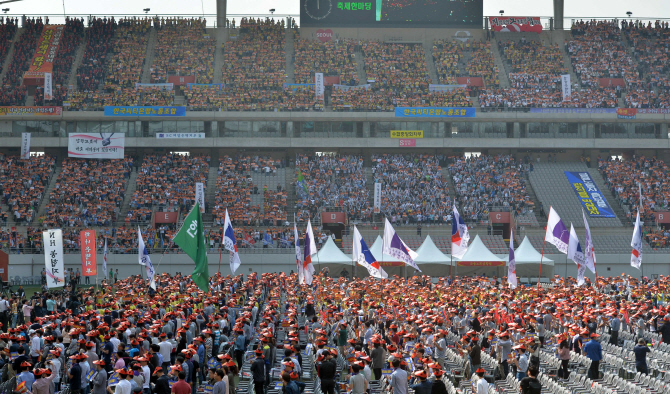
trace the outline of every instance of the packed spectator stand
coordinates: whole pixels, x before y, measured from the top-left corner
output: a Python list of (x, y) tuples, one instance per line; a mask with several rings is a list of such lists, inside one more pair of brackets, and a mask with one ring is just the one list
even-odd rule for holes
[(14, 44), (14, 52), (1, 86), (0, 93), (0, 105), (15, 106), (25, 105), (26, 97), (26, 86), (22, 84), (23, 75), (29, 68), (38, 40), (43, 28), (43, 23), (41, 18), (36, 19), (26, 19), (23, 28), (23, 32)]
[[(9, 214), (13, 216), (14, 223), (31, 223), (44, 197), (46, 187), (51, 179), (55, 166), (55, 158), (46, 155), (32, 156), (28, 159), (22, 159), (16, 156), (6, 156), (0, 154), (0, 194), (2, 198), (2, 203), (8, 206)], [(7, 224), (7, 216), (3, 216), (3, 222)]]
[(336, 40), (325, 42), (310, 40), (301, 38), (298, 30), (294, 28), (295, 40), (295, 83), (306, 84), (314, 83), (314, 72), (321, 72), (326, 76), (339, 77), (339, 84), (354, 86), (359, 85), (359, 80), (357, 72), (355, 54), (356, 41), (348, 39)]

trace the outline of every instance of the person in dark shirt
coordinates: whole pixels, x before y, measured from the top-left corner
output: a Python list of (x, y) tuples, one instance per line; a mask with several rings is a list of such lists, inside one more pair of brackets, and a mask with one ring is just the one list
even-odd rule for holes
[(636, 363), (636, 370), (641, 373), (648, 374), (648, 371), (646, 358), (646, 354), (652, 352), (646, 344), (644, 339), (638, 339), (638, 345), (634, 347), (633, 351), (635, 355)]
[(667, 344), (670, 343), (670, 318), (666, 317), (665, 316), (663, 320), (663, 324), (659, 329), (660, 334), (661, 333), (662, 337), (662, 341)]
[(539, 371), (538, 366), (532, 364), (527, 371), (527, 376), (521, 379), (520, 384), (521, 394), (541, 394), (541, 390), (542, 386), (541, 382), (537, 378)]
[(262, 349), (258, 348), (254, 351), (256, 356), (250, 368), (251, 373), (252, 373), (255, 392), (257, 394), (264, 394), (265, 370), (265, 362), (263, 358), (263, 353)]
[(171, 391), (168, 378), (163, 372), (162, 367), (157, 367), (152, 375), (157, 377), (154, 388), (153, 393), (156, 394), (170, 394)]
[(104, 364), (105, 369), (108, 373), (113, 369), (112, 361), (112, 357), (114, 350), (113, 344), (111, 343), (109, 335), (105, 335), (105, 342), (101, 350), (102, 356), (105, 362), (105, 366)]
[(324, 394), (335, 394), (335, 382), (334, 380), (336, 372), (336, 366), (332, 359), (332, 354), (328, 350), (324, 350), (322, 354), (325, 358), (321, 365), (319, 369), (318, 374), (321, 380), (321, 389)]
[(13, 361), (13, 365), (12, 366), (14, 370), (15, 371), (19, 371), (21, 363), (28, 360), (28, 359), (25, 355), (25, 350), (23, 346), (17, 346), (17, 348), (16, 352), (19, 354), (17, 358)]
[(70, 380), (70, 393), (75, 394), (81, 394), (81, 378), (82, 370), (79, 364), (81, 358), (79, 354), (69, 357), (73, 360), (72, 366), (68, 372), (68, 376)]
[(448, 392), (445, 384), (443, 380), (442, 382), (442, 377), (444, 373), (444, 371), (437, 369), (439, 370), (434, 370), (433, 375), (434, 373), (435, 379), (436, 378), (433, 383), (430, 394), (447, 394)]
[(425, 370), (419, 370), (414, 373), (416, 379), (415, 384), (409, 386), (410, 389), (414, 390), (414, 394), (431, 394), (432, 388), (433, 383), (427, 380), (427, 374)]
[(476, 312), (475, 311), (474, 316), (470, 323), (473, 330), (479, 333), (482, 330), (478, 312)]

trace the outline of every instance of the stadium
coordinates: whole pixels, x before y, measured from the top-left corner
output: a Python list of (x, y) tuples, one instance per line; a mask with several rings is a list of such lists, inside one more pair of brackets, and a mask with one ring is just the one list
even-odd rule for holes
[[(553, 0), (554, 15), (484, 15), (483, 0), (300, 0), (300, 15), (228, 15), (226, 0), (217, 0), (216, 15), (121, 15), (13, 15), (7, 7), (0, 19), (0, 278), (12, 290), (0, 300), (1, 358), (9, 366), (0, 373), (0, 393), (131, 393), (131, 379), (140, 393), (287, 394), (335, 392), (413, 394), (578, 393), (661, 393), (670, 391), (670, 314), (666, 300), (670, 227), (670, 130), (670, 70), (666, 59), (670, 28), (666, 19), (587, 19), (564, 17), (564, 0)], [(25, 286), (45, 292), (27, 300), (13, 292)]]

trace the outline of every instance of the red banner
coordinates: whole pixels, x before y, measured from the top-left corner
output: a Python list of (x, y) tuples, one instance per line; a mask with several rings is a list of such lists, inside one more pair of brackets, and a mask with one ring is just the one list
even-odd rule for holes
[(665, 224), (670, 223), (670, 212), (654, 212), (654, 216), (658, 224)]
[(490, 212), (489, 214), (489, 218), (491, 223), (510, 223), (510, 212)]
[(624, 119), (634, 119), (636, 118), (637, 110), (636, 108), (617, 108), (617, 118)]
[[(340, 84), (340, 77), (338, 76), (324, 76), (323, 81), (324, 79), (324, 86), (331, 86), (335, 84)], [(313, 83), (315, 83), (314, 78), (313, 79)]]
[(322, 215), (322, 223), (342, 223), (346, 224), (346, 216), (344, 212), (322, 212), (321, 217)]
[(416, 145), (416, 139), (399, 139), (399, 147), (415, 147)]
[(195, 76), (190, 75), (192, 76), (168, 76), (168, 83), (172, 83), (175, 86), (184, 86), (188, 84), (189, 83), (195, 83), (196, 81)]
[(497, 32), (527, 32), (540, 33), (542, 30), (542, 24), (539, 17), (513, 17), (502, 16), (498, 17), (489, 17), (490, 28)]
[(505, 266), (506, 263), (503, 261), (458, 261), (456, 266), (469, 267), (482, 267), (501, 266)]
[(616, 87), (618, 86), (625, 87), (625, 80), (622, 78), (599, 78), (599, 86), (604, 88), (609, 87)]
[(65, 25), (45, 25), (41, 35), (37, 44), (36, 50), (31, 62), (29, 69), (24, 75), (24, 79), (44, 78), (44, 73), (51, 73), (53, 70), (53, 64), (64, 29)]
[(178, 217), (178, 212), (155, 212), (154, 215), (154, 223), (177, 223)]
[(82, 263), (82, 276), (97, 276), (96, 247), (96, 241), (95, 230), (87, 230), (89, 229), (80, 231), (80, 244)]
[(476, 87), (484, 87), (484, 82), (482, 77), (457, 77), (456, 80), (457, 80), (457, 84), (462, 85), (464, 85)]

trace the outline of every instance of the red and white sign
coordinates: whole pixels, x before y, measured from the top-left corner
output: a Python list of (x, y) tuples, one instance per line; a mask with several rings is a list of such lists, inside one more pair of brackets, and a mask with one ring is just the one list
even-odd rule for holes
[(625, 80), (622, 78), (599, 78), (599, 86), (604, 88), (609, 87), (616, 87), (618, 86), (625, 87)]
[(316, 37), (322, 42), (327, 42), (333, 39), (333, 33), (331, 29), (318, 29), (316, 33)]
[(322, 223), (346, 223), (346, 216), (344, 212), (322, 212)]
[(178, 212), (155, 212), (154, 215), (154, 223), (177, 223), (178, 216)]
[(82, 276), (97, 276), (96, 247), (96, 243), (95, 230), (88, 229), (80, 231), (80, 244), (82, 264)]
[(399, 139), (399, 147), (415, 147), (416, 145), (416, 139)]
[(196, 81), (195, 76), (191, 75), (192, 76), (168, 76), (168, 83), (172, 83), (175, 86), (185, 86), (189, 83), (195, 83)]
[[(338, 76), (323, 76), (323, 85), (326, 86), (339, 85), (340, 83), (340, 77)], [(316, 83), (316, 74), (314, 78), (314, 83)]]
[(656, 220), (658, 224), (665, 224), (670, 223), (670, 212), (654, 212), (654, 215)]
[(478, 87), (484, 87), (483, 77), (457, 77), (456, 79), (458, 84), (463, 85)]
[(499, 17), (489, 17), (490, 28), (497, 32), (529, 32), (540, 33), (542, 30), (542, 24), (539, 17), (512, 17), (503, 16)]
[(489, 214), (489, 218), (491, 223), (510, 223), (510, 212), (490, 212)]

